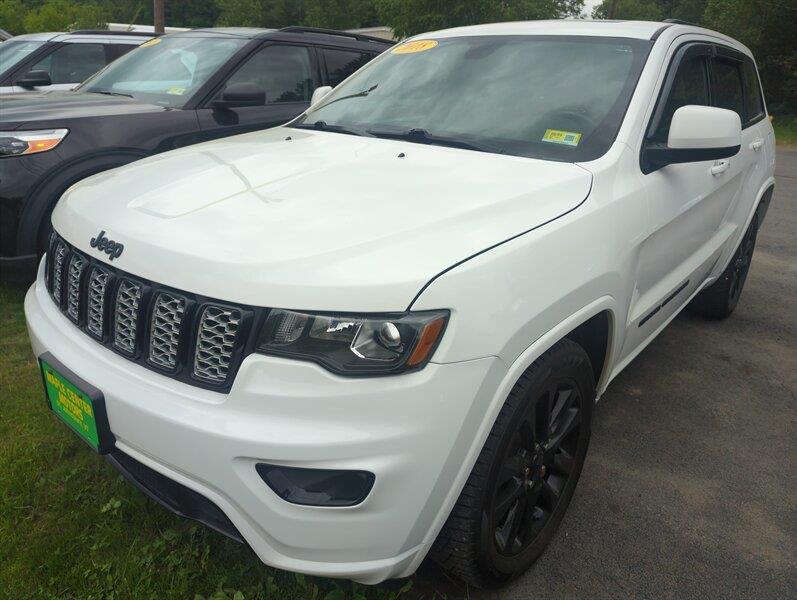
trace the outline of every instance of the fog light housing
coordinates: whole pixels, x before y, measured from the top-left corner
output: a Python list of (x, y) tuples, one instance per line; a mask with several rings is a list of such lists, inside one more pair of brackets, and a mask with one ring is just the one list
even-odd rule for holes
[(297, 505), (336, 507), (353, 506), (362, 502), (370, 492), (375, 480), (374, 474), (367, 471), (312, 469), (278, 466), (265, 463), (257, 463), (256, 468), (259, 475), (276, 494), (286, 501)]

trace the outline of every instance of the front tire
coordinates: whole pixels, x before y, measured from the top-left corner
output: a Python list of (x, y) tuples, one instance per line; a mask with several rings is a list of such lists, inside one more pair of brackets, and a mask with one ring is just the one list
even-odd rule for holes
[(583, 466), (589, 442), (591, 418), (595, 395), (595, 381), (589, 358), (579, 344), (563, 339), (531, 365), (514, 386), (503, 406), (463, 490), (453, 510), (431, 550), (431, 557), (456, 576), (477, 587), (491, 588), (500, 586), (526, 571), (544, 551), (558, 527), (570, 502)]
[(688, 305), (689, 310), (702, 316), (715, 319), (724, 319), (732, 313), (738, 303), (751, 263), (756, 241), (759, 224), (758, 216), (756, 211), (746, 231), (738, 248), (727, 267), (718, 280), (699, 293)]

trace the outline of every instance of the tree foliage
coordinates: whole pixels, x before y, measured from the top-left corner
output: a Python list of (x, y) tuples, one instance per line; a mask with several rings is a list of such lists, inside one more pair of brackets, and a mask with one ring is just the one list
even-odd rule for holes
[(382, 22), (391, 26), (402, 37), (437, 29), (482, 23), (506, 21), (546, 19), (553, 19), (580, 15), (585, 0), (399, 0), (375, 0)]
[[(662, 20), (668, 18), (682, 19), (727, 34), (748, 46), (756, 56), (770, 111), (778, 113), (797, 113), (797, 32), (794, 27), (797, 20), (797, 0), (619, 0), (615, 18), (622, 19)], [(593, 18), (606, 18), (612, 0), (605, 0), (593, 10)]]
[[(583, 11), (584, 0), (165, 0), (166, 23), (171, 26), (194, 27), (225, 26), (278, 27), (300, 25), (346, 29), (382, 24), (391, 26), (400, 37), (437, 29), (488, 22), (558, 18), (577, 16)], [(776, 112), (797, 112), (797, 36), (794, 25), (797, 20), (797, 0), (618, 0), (615, 18), (659, 21), (668, 18), (681, 19), (724, 32), (746, 44), (757, 57), (770, 109)], [(56, 31), (100, 27), (107, 22), (152, 23), (152, 0), (0, 0), (0, 27), (15, 34), (40, 31)], [(593, 10), (593, 18), (606, 18), (612, 0), (605, 0)]]

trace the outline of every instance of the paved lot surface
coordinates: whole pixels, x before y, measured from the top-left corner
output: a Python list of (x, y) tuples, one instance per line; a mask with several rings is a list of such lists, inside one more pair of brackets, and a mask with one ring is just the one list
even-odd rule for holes
[[(529, 573), (501, 593), (470, 592), (470, 599), (593, 598), (796, 598), (797, 592), (797, 151), (778, 151), (776, 194), (759, 236), (753, 263), (739, 306), (729, 319), (717, 323), (683, 313), (613, 382), (597, 407), (590, 451), (574, 500), (552, 545)], [(425, 564), (414, 587), (421, 592), (436, 590), (460, 598), (465, 590), (430, 564)]]

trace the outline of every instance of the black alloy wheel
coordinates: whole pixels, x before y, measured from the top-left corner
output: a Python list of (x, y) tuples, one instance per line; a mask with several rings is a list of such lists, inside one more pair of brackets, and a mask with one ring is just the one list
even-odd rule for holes
[(516, 429), (499, 473), (491, 507), (491, 522), (495, 532), (495, 542), (498, 553), (505, 556), (515, 556), (525, 550), (544, 528), (557, 507), (573, 470), (574, 458), (579, 452), (582, 398), (574, 381), (561, 381), (543, 392), (531, 406)]
[(500, 587), (529, 568), (545, 549), (555, 533), (573, 496), (585, 459), (589, 443), (591, 418), (596, 389), (594, 370), (584, 349), (573, 341), (564, 338), (534, 362), (521, 376), (506, 399), (456, 504), (433, 546), (429, 555), (453, 574), (478, 587), (489, 588)]

